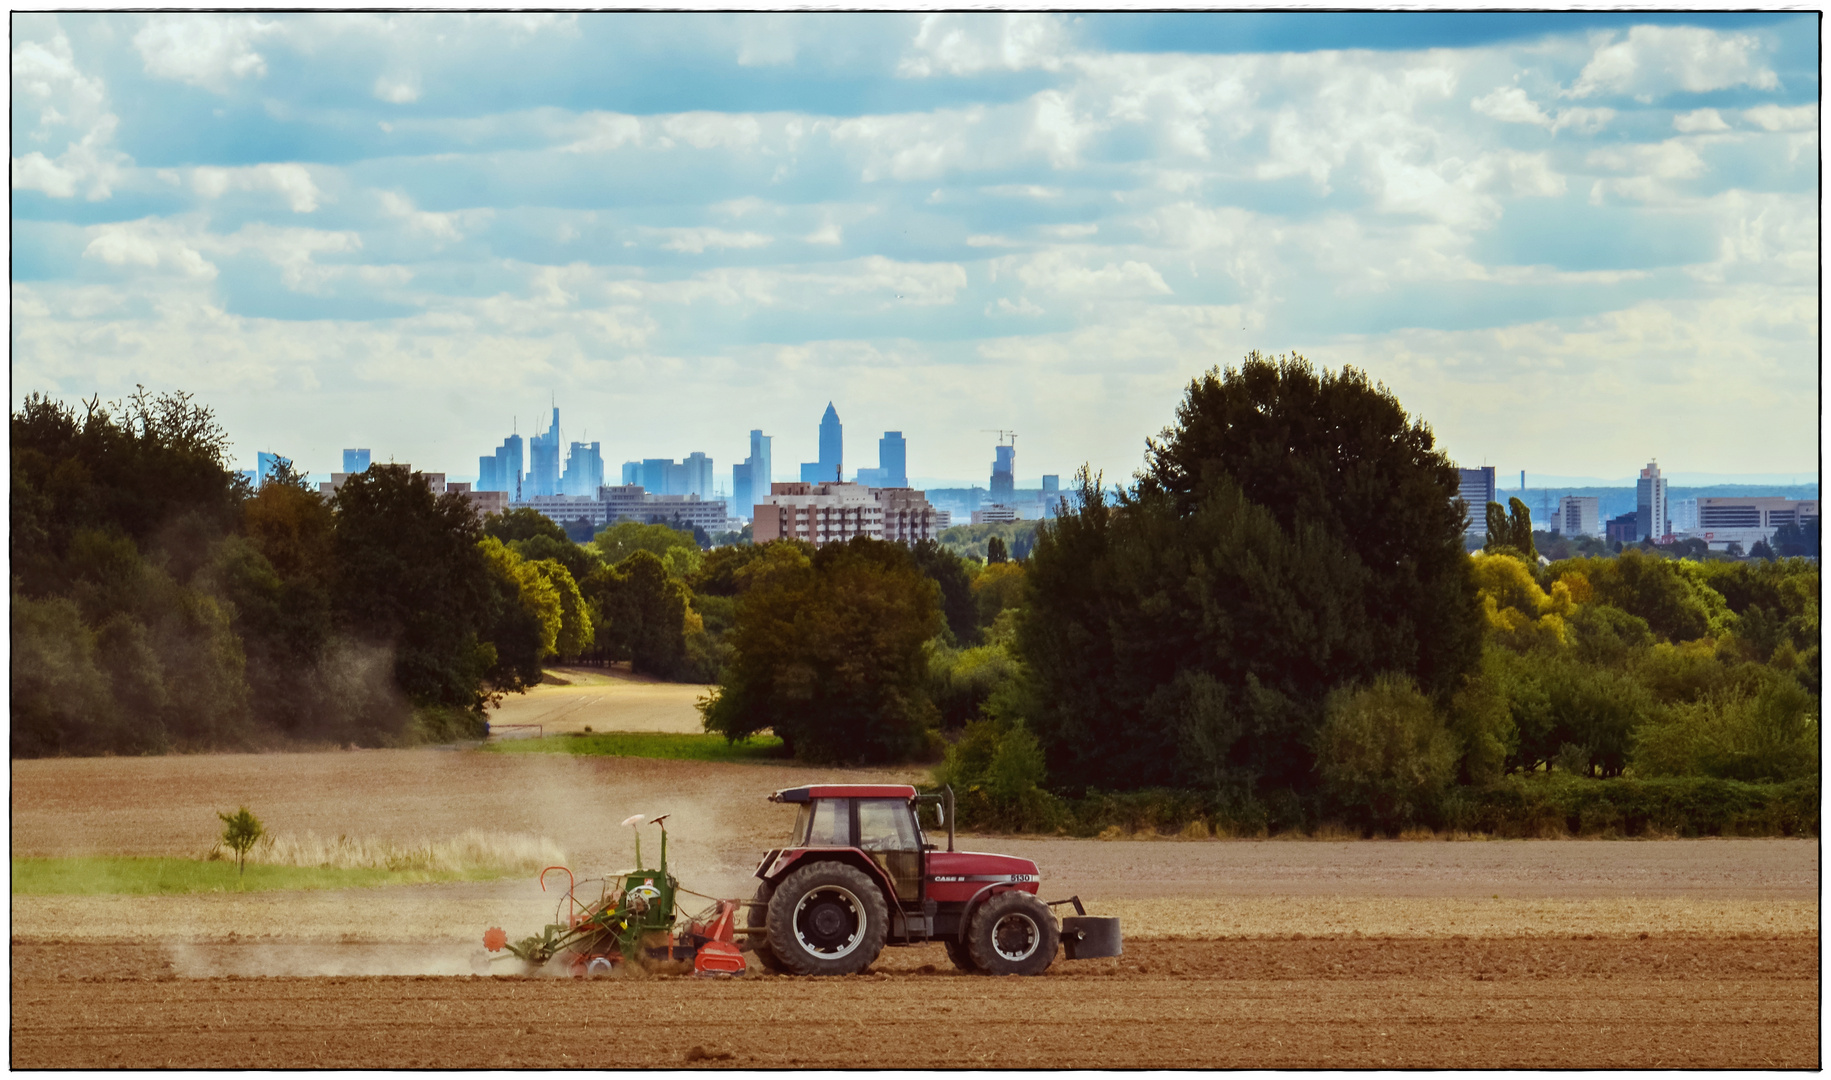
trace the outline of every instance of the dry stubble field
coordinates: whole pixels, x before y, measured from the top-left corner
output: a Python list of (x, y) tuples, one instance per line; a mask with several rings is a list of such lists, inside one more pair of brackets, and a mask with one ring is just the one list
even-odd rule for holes
[[(527, 881), (197, 897), (15, 897), (12, 909), (12, 1063), (15, 1067), (772, 1066), (1815, 1067), (1818, 1063), (1818, 842), (1796, 840), (1411, 842), (974, 840), (971, 845), (1036, 858), (1050, 899), (1078, 892), (1094, 911), (1124, 917), (1128, 952), (1117, 960), (1059, 963), (1043, 978), (997, 980), (955, 974), (938, 946), (887, 951), (871, 973), (842, 980), (644, 978), (584, 982), (469, 976), (468, 956), (485, 925), (530, 931), (552, 911), (553, 897)], [(561, 842), (583, 873), (629, 863), (625, 815), (671, 811), (672, 860), (687, 886), (729, 896), (745, 892), (754, 859), (786, 832), (790, 811), (763, 801), (767, 791), (829, 775), (801, 768), (426, 750), (14, 762), (12, 843), (15, 855), (195, 854), (210, 843), (217, 811), (247, 802), (275, 831), (423, 839), (479, 828), (543, 834)], [(849, 773), (845, 779), (908, 777), (895, 771)]]

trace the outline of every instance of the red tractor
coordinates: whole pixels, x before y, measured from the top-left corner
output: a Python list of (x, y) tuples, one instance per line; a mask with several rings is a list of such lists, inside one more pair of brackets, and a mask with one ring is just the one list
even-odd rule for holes
[[(1087, 917), (1078, 897), (1046, 903), (1038, 899), (1039, 875), (1035, 862), (1013, 856), (955, 851), (951, 788), (938, 795), (919, 795), (911, 786), (831, 784), (783, 789), (770, 800), (800, 807), (788, 846), (766, 853), (755, 874), (763, 882), (747, 906), (747, 947), (765, 969), (805, 975), (843, 975), (865, 970), (886, 946), (941, 941), (957, 968), (977, 973), (1035, 975), (1049, 968), (1060, 944), (1068, 959), (1116, 956), (1123, 952), (1118, 918)], [(946, 850), (928, 841), (916, 811), (931, 806), (948, 829)], [(1078, 914), (1058, 920), (1051, 908), (1071, 903)]]

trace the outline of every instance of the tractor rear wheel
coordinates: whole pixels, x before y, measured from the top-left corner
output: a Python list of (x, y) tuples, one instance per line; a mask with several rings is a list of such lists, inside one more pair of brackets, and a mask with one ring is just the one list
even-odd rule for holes
[(1059, 930), (1052, 911), (1032, 894), (1014, 889), (992, 896), (973, 913), (967, 936), (967, 944), (972, 960), (982, 970), (991, 975), (1039, 975), (1052, 964), (1059, 944)]
[(862, 971), (876, 959), (883, 947), (888, 926), (888, 908), (879, 887), (860, 870), (839, 862), (818, 862), (792, 871), (776, 885), (768, 906), (769, 947), (784, 969), (800, 975), (844, 975)]
[[(753, 928), (767, 928), (768, 920), (767, 907), (774, 889), (766, 882), (759, 885), (751, 903), (745, 907), (745, 926)], [(749, 936), (753, 956), (758, 966), (769, 973), (780, 973), (784, 968), (773, 950), (766, 934), (755, 934)]]

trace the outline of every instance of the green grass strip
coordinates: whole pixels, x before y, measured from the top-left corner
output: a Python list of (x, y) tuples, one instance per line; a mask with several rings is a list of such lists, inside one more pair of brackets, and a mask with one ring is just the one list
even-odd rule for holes
[(134, 857), (16, 858), (11, 859), (13, 895), (166, 895), (251, 892), (281, 890), (318, 890), (462, 880), (487, 880), (503, 876), (503, 872), (475, 870), (461, 874), (419, 870), (279, 866), (249, 863), (244, 874), (238, 874), (235, 863), (192, 859)]
[(566, 753), (581, 755), (724, 762), (762, 762), (781, 758), (782, 741), (774, 736), (756, 736), (744, 742), (730, 744), (723, 735), (626, 732), (600, 732), (561, 735), (527, 739), (504, 739), (487, 743), (485, 750), (506, 753)]

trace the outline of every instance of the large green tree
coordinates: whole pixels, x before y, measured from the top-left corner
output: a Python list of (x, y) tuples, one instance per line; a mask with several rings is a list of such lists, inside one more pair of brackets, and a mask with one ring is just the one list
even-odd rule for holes
[(978, 605), (972, 589), (972, 582), (962, 557), (935, 540), (922, 540), (913, 545), (910, 552), (918, 568), (940, 588), (941, 603), (947, 626), (957, 644), (963, 647), (975, 644), (980, 640)]
[(590, 607), (597, 643), (616, 659), (630, 659), (633, 670), (666, 678), (676, 678), (686, 673), (687, 653), (686, 630), (689, 612), (686, 586), (669, 574), (661, 558), (646, 549), (637, 549), (615, 565), (598, 568), (580, 584), (581, 593)]
[(1249, 502), (1265, 508), (1288, 535), (1311, 524), (1369, 569), (1368, 597), (1385, 669), (1406, 673), (1431, 695), (1450, 691), (1479, 660), (1481, 623), (1464, 553), (1465, 511), (1457, 500), (1459, 476), (1424, 421), (1411, 418), (1391, 392), (1354, 368), (1320, 372), (1300, 355), (1275, 360), (1254, 351), (1238, 369), (1212, 370), (1190, 384), (1174, 425), (1150, 442), (1140, 490), (1167, 492), (1185, 515), (1201, 498), (1208, 479), (1229, 476)]
[(1466, 517), (1456, 501), (1457, 477), (1424, 423), (1409, 418), (1393, 396), (1352, 369), (1320, 373), (1299, 357), (1276, 362), (1253, 353), (1238, 370), (1211, 371), (1191, 384), (1173, 427), (1153, 441), (1135, 489), (1108, 500), (1098, 477), (1082, 470), (1079, 509), (1041, 527), (1029, 564), (1031, 605), (1020, 622), (1018, 645), (1031, 673), (1030, 722), (1048, 757), (1051, 778), (1068, 789), (1201, 784), (1244, 794), (1270, 787), (1306, 791), (1316, 786), (1312, 747), (1329, 691), (1390, 673), (1412, 680), (1430, 697), (1448, 698), (1479, 660), (1483, 620), (1461, 541)]
[(820, 548), (809, 561), (785, 559), (757, 578), (738, 600), (736, 626), (729, 637), (734, 649), (718, 690), (704, 708), (706, 727), (735, 739), (772, 729), (798, 758), (823, 762), (881, 762), (903, 760), (922, 752), (938, 716), (928, 696), (926, 642), (942, 629), (937, 587), (920, 572), (903, 546), (862, 537)]
[(491, 577), (478, 543), (482, 534), (477, 518), (463, 494), (433, 494), (423, 475), (398, 467), (375, 467), (347, 479), (334, 497), (336, 524), (332, 548), (336, 569), (332, 587), (334, 609), (344, 630), (357, 641), (393, 649), (395, 682), (415, 705), (475, 708), (483, 702), (483, 679), (495, 662), (495, 649), (483, 638), (500, 600), (490, 588)]

